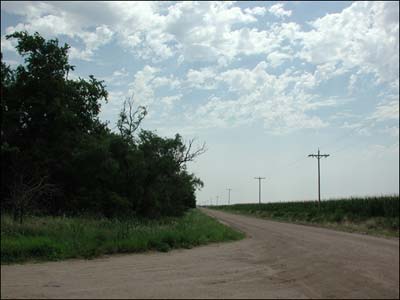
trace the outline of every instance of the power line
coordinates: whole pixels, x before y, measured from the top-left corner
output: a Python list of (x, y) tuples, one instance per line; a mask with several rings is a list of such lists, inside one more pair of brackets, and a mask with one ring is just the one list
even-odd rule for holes
[[(350, 131), (345, 134), (326, 144), (324, 144), (324, 147), (333, 145), (334, 144), (347, 138), (352, 136), (353, 135), (359, 130), (369, 127), (373, 121), (373, 120), (369, 122), (366, 122), (359, 127), (351, 128)], [(306, 160), (308, 158), (306, 157), (300, 157), (300, 158), (291, 162), (280, 167), (280, 171), (282, 171), (282, 169), (290, 168)], [(346, 144), (346, 145), (333, 152), (335, 154), (344, 150), (349, 147), (352, 143), (348, 144)]]
[(342, 151), (347, 149), (348, 148), (354, 144), (352, 143), (348, 144), (346, 144), (346, 145), (340, 148), (337, 148), (339, 149), (333, 151), (332, 154), (336, 154)]
[(361, 125), (359, 122), (359, 126), (351, 127), (347, 127), (349, 130), (350, 131), (344, 134), (345, 135), (340, 136), (332, 141), (322, 145), (324, 148), (332, 145), (337, 143), (337, 142), (345, 139), (352, 136), (356, 133), (358, 132), (358, 134), (361, 130), (373, 127), (376, 123), (377, 122), (373, 119), (368, 119), (361, 121)]
[(291, 167), (298, 164), (299, 163), (307, 159), (303, 157), (299, 158), (299, 159), (294, 161), (290, 163), (285, 166), (282, 167), (285, 168)]
[(266, 178), (264, 177), (256, 177), (253, 179), (258, 179), (259, 181), (259, 204), (261, 204), (261, 180)]
[(311, 154), (307, 156), (309, 157), (313, 157), (317, 158), (318, 164), (318, 204), (320, 207), (320, 158), (325, 157), (325, 158), (331, 156), (328, 154), (320, 154), (320, 151), (318, 147), (318, 153), (316, 154)]
[[(374, 120), (368, 120), (363, 122), (359, 127), (348, 128), (349, 130), (348, 132), (323, 145), (326, 146), (335, 144), (338, 142), (346, 139), (352, 136), (360, 130), (370, 127), (374, 122)], [(319, 161), (321, 157), (327, 157), (331, 155), (327, 154), (322, 154), (324, 155), (319, 154), (319, 148), (318, 150), (318, 154), (310, 154), (308, 157), (314, 157), (318, 159), (318, 201), (320, 204), (320, 161)], [(307, 157), (300, 158), (280, 167), (280, 170), (298, 165), (302, 161), (307, 159)], [(347, 144), (342, 147), (338, 148), (330, 154), (335, 154), (341, 152), (351, 146), (352, 146), (353, 142), (350, 142), (350, 144)], [(259, 180), (259, 203), (261, 203), (261, 179), (266, 179), (263, 177), (254, 177)], [(229, 192), (228, 199), (228, 203), (230, 203), (230, 190)], [(218, 195), (217, 197), (217, 205), (218, 203)], [(273, 180), (273, 176), (271, 179)]]

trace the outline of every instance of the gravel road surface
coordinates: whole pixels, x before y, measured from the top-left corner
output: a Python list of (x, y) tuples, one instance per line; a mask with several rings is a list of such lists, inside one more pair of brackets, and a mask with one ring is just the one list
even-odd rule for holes
[(72, 260), (57, 262), (1, 266), (1, 298), (374, 298), (399, 298), (399, 239), (394, 240), (341, 232), (320, 228), (264, 220), (205, 209), (203, 211), (217, 218), (221, 221), (246, 233), (248, 237), (241, 241), (209, 245), (187, 250), (175, 250), (168, 253), (153, 253), (126, 255), (117, 255), (90, 260)]

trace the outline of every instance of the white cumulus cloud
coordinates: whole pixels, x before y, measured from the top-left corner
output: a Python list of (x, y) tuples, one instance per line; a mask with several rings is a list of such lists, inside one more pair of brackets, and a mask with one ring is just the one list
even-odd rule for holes
[(291, 16), (292, 12), (292, 11), (284, 9), (284, 4), (282, 3), (278, 3), (273, 5), (268, 9), (269, 12), (277, 17), (282, 18)]

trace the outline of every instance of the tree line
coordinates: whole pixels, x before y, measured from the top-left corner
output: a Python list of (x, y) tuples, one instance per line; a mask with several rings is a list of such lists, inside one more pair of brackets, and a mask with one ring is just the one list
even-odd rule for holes
[(121, 110), (117, 124), (118, 132), (113, 132), (106, 123), (99, 119), (101, 104), (106, 102), (108, 95), (104, 83), (91, 76), (87, 79), (69, 79), (69, 73), (75, 69), (68, 61), (68, 44), (60, 46), (57, 39), (46, 40), (38, 32), (32, 35), (22, 31), (8, 35), (6, 39), (17, 39), (16, 51), (24, 58), (24, 63), (13, 68), (1, 61), (1, 212), (11, 212), (16, 220), (22, 221), (25, 214), (72, 215), (90, 214), (111, 217), (135, 216), (153, 218), (164, 216), (178, 216), (196, 205), (195, 190), (203, 185), (202, 181), (187, 171), (186, 163), (193, 160), (205, 151), (205, 145), (194, 149), (192, 139), (186, 144), (178, 133), (172, 138), (163, 138), (151, 131), (140, 129), (140, 124), (147, 113), (146, 107), (135, 107), (132, 98), (126, 100)]

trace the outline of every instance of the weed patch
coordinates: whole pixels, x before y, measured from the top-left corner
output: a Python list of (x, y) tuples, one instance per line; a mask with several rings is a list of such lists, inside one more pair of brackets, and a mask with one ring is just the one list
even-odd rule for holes
[(196, 209), (193, 209), (180, 218), (165, 218), (158, 220), (147, 220), (129, 219), (125, 220), (109, 219), (77, 218), (45, 217), (28, 217), (22, 225), (14, 222), (10, 216), (3, 215), (1, 219), (1, 263), (14, 263), (35, 260), (33, 261), (56, 260), (70, 258), (93, 258), (104, 254), (141, 252), (151, 250), (166, 252), (175, 248), (188, 248), (213, 242), (218, 242), (241, 239), (244, 235), (220, 223)]

